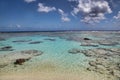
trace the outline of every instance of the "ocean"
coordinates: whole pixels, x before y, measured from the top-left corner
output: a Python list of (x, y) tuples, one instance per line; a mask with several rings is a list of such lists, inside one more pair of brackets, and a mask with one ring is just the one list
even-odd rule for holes
[(120, 31), (65, 31), (63, 32), (27, 32), (11, 33), (13, 32), (7, 33), (0, 33), (0, 80), (120, 80)]

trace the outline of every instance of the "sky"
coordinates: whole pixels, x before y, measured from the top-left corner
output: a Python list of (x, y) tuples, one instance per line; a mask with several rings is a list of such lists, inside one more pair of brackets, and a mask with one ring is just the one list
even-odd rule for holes
[(0, 31), (48, 31), (67, 30), (120, 30), (120, 0), (0, 0)]

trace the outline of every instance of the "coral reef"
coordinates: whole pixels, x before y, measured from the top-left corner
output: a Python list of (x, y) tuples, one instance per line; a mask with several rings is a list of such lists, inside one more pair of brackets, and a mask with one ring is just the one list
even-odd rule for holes
[(45, 38), (47, 39), (43, 39), (46, 40), (51, 41), (55, 41), (57, 39), (51, 38)]
[(29, 60), (30, 60), (30, 58), (24, 59), (26, 58), (22, 58), (18, 59), (15, 59), (17, 60), (13, 63), (16, 65), (21, 65), (25, 62)]
[(86, 50), (74, 49), (69, 50), (68, 52), (73, 54), (80, 53), (81, 53), (88, 57), (91, 57), (95, 60), (89, 61), (89, 67), (86, 69), (89, 71), (93, 71), (97, 72), (101, 74), (105, 74), (107, 75), (117, 77), (115, 78), (119, 80), (120, 78), (120, 48), (113, 48), (109, 49), (103, 48), (97, 48), (95, 49), (90, 49)]
[(28, 43), (30, 44), (35, 44), (44, 43), (41, 41), (35, 41), (33, 42)]
[(13, 51), (12, 46), (6, 46), (1, 48), (0, 47), (0, 51)]
[(22, 51), (19, 51), (6, 54), (0, 54), (0, 60), (1, 58), (0, 64), (0, 68), (4, 68), (6, 66), (10, 64), (21, 65), (25, 62), (28, 61), (33, 58), (33, 57), (42, 55), (44, 53), (42, 51), (34, 50), (26, 50)]

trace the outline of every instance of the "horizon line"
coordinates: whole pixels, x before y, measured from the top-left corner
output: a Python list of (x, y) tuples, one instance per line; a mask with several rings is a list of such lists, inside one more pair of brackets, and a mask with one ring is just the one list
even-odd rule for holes
[(67, 32), (74, 31), (72, 32), (77, 31), (120, 31), (120, 30), (44, 30), (40, 31), (36, 30), (33, 31), (29, 30), (22, 30), (20, 31), (0, 31), (0, 33), (5, 33), (3, 32), (8, 33), (16, 32), (14, 33), (20, 32), (18, 33), (25, 32)]

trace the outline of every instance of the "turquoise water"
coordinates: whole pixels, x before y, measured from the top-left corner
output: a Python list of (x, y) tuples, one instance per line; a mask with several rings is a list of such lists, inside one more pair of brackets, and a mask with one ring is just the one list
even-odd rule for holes
[[(80, 46), (81, 42), (80, 42), (73, 40), (66, 40), (68, 39), (64, 38), (65, 36), (68, 37), (70, 36), (70, 34), (67, 34), (62, 38), (56, 35), (54, 37), (47, 35), (49, 36), (38, 35), (39, 34), (35, 35), (23, 36), (18, 35), (20, 36), (13, 36), (8, 38), (7, 37), (5, 41), (0, 41), (0, 47), (7, 46), (13, 46), (11, 47), (15, 50), (13, 51), (0, 51), (0, 54), (9, 53), (20, 51), (27, 50), (34, 50), (34, 49), (39, 51), (43, 51), (44, 52), (43, 54), (32, 59), (32, 62), (27, 62), (32, 66), (34, 66), (36, 64), (49, 63), (54, 64), (65, 69), (76, 70), (74, 71), (79, 71), (81, 67), (86, 68), (88, 65), (88, 61), (93, 59), (88, 57), (83, 54), (72, 54), (68, 53), (68, 49), (69, 50), (74, 48), (82, 50), (86, 49), (101, 48), (120, 48), (120, 45), (113, 46), (109, 46), (99, 45), (99, 47), (85, 46)], [(101, 35), (101, 38), (99, 35), (98, 37), (86, 34), (77, 34), (79, 33), (75, 34), (76, 36), (81, 37), (86, 37), (90, 38), (94, 40), (98, 40), (103, 39)], [(30, 42), (34, 42), (35, 41), (42, 41), (42, 43), (36, 44), (29, 44)], [(18, 40), (26, 40), (26, 42), (14, 42), (12, 41), (16, 41)], [(55, 39), (55, 41), (47, 40), (44, 39)], [(27, 41), (28, 39), (28, 42)]]
[[(15, 37), (7, 39), (6, 41), (2, 41), (1, 43), (7, 46), (7, 45), (12, 46), (14, 50), (13, 52), (16, 51), (29, 50), (33, 50), (33, 49), (42, 51), (44, 52), (43, 55), (39, 56), (32, 60), (33, 66), (35, 62), (36, 63), (49, 62), (56, 64), (54, 65), (58, 65), (64, 68), (65, 69), (69, 69), (67, 68), (71, 69), (72, 67), (72, 69), (76, 68), (74, 69), (79, 70), (79, 67), (83, 67), (87, 66), (87, 59), (88, 59), (85, 55), (81, 54), (75, 54), (75, 55), (68, 53), (68, 49), (69, 50), (73, 48), (83, 49), (84, 48), (80, 46), (80, 41), (79, 43), (74, 41), (68, 41), (64, 39), (60, 39), (59, 37), (49, 37), (41, 36), (35, 35), (37, 36), (31, 36), (19, 37)], [(15, 42), (15, 43), (11, 41), (15, 41), (17, 40), (26, 40), (39, 41), (43, 41), (43, 43), (35, 44), (29, 44), (29, 42)], [(0, 53), (2, 54), (7, 53), (5, 52), (11, 53), (11, 51), (1, 51)], [(44, 39), (48, 39), (50, 38), (55, 39), (55, 41), (44, 40)]]

